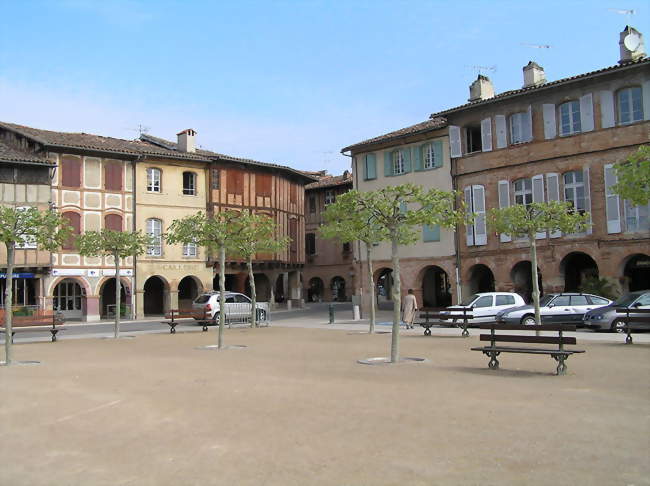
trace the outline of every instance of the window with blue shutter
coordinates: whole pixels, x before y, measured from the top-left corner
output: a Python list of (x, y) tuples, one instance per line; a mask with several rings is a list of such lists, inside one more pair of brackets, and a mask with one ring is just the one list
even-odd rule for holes
[(365, 156), (364, 179), (369, 180), (376, 179), (377, 176), (376, 171), (376, 156), (373, 152), (373, 154), (368, 154)]
[(433, 142), (434, 158), (434, 168), (438, 168), (443, 166), (443, 146), (442, 141), (438, 140)]
[(384, 154), (384, 177), (388, 177), (393, 175), (393, 153), (390, 151), (385, 151)]
[(423, 225), (423, 242), (440, 242), (440, 225)]

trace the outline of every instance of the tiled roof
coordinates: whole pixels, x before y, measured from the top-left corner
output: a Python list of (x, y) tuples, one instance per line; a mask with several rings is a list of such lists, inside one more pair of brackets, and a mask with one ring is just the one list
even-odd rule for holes
[(49, 161), (45, 157), (40, 157), (32, 153), (22, 151), (14, 148), (0, 141), (0, 162), (21, 163), (45, 165), (46, 166), (54, 166), (55, 164)]
[[(258, 161), (250, 159), (237, 157), (219, 153), (202, 149), (196, 149), (196, 154), (206, 158), (224, 160), (262, 167), (284, 170), (293, 173), (309, 180), (313, 180), (317, 178), (308, 172), (298, 170), (287, 166), (276, 164)], [(177, 143), (147, 134), (143, 134), (140, 138), (141, 141), (160, 146), (173, 151), (177, 151)]]
[(336, 176), (328, 175), (324, 175), (320, 177), (318, 181), (312, 183), (305, 186), (305, 190), (317, 189), (345, 185), (352, 185), (352, 174), (345, 170), (344, 174)]
[(342, 149), (341, 152), (345, 152), (352, 149), (362, 148), (361, 147), (380, 142), (385, 142), (416, 134), (443, 128), (447, 125), (446, 119), (442, 117), (436, 117), (420, 123), (369, 139), (349, 146)]
[(650, 57), (645, 57), (637, 60), (604, 68), (586, 73), (560, 79), (555, 81), (547, 82), (542, 84), (504, 92), (498, 94), (491, 98), (471, 102), (452, 108), (429, 115), (432, 120), (444, 115), (477, 106), (481, 106), (504, 99), (525, 94), (576, 81), (628, 68), (650, 63)]

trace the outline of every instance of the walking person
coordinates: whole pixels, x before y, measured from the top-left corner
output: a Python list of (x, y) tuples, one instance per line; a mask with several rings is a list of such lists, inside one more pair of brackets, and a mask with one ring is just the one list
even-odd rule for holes
[(418, 309), (417, 305), (417, 301), (412, 289), (408, 289), (408, 294), (404, 297), (402, 307), (402, 319), (406, 325), (407, 329), (414, 329), (413, 323)]

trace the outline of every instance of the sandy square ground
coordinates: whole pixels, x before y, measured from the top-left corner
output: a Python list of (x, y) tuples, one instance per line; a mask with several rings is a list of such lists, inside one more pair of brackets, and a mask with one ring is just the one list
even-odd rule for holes
[(210, 351), (195, 348), (216, 342), (216, 332), (142, 335), (130, 340), (90, 339), (15, 345), (16, 360), (41, 360), (41, 365), (0, 367), (0, 458), (0, 485), (489, 485), (639, 485), (650, 484), (650, 344), (578, 343), (587, 353), (568, 359), (568, 376), (555, 376), (555, 362), (548, 356), (502, 354), (500, 371), (487, 370), (487, 357), (468, 348), (478, 344), (477, 337), (403, 335), (402, 356), (426, 357), (429, 362), (382, 366), (357, 365), (358, 358), (388, 355), (390, 334), (370, 335), (343, 331), (273, 328), (226, 330), (226, 343), (247, 345), (240, 350)]

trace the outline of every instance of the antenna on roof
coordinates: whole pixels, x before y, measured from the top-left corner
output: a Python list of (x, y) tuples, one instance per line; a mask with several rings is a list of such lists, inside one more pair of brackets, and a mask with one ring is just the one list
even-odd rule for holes
[(152, 127), (141, 125), (143, 124), (139, 124), (137, 128), (127, 128), (127, 130), (132, 131), (137, 131), (139, 136), (144, 135), (142, 134), (147, 134), (151, 128)]
[(634, 9), (624, 9), (608, 8), (608, 10), (618, 14), (626, 15), (630, 15), (631, 16), (635, 14), (636, 13)]
[(467, 66), (467, 67), (476, 71), (478, 75), (482, 75), (484, 71), (493, 73), (497, 71), (497, 66), (495, 65), (489, 66), (473, 65), (471, 66)]
[(527, 47), (531, 48), (544, 49), (548, 49), (553, 48), (551, 47), (553, 46), (544, 44), (544, 45), (535, 44), (527, 43), (521, 43), (521, 45)]

